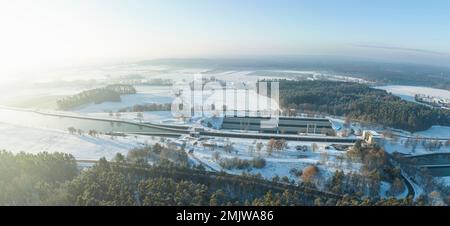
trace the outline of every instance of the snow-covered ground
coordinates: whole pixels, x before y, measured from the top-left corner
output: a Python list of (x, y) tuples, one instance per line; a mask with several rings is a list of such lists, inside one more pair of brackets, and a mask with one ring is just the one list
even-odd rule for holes
[(439, 97), (443, 98), (450, 99), (450, 91), (446, 90), (427, 87), (415, 86), (393, 85), (390, 85), (386, 86), (382, 86), (374, 87), (374, 88), (386, 90), (386, 91), (398, 96), (402, 98), (403, 99), (410, 101), (415, 101), (415, 98), (414, 98), (416, 94), (421, 94), (431, 96)]
[[(267, 151), (267, 140), (213, 138), (205, 141), (188, 142), (186, 150), (194, 149), (194, 153), (189, 155), (191, 162), (207, 165), (210, 170), (223, 170), (234, 175), (244, 173), (259, 174), (268, 179), (286, 176), (290, 179), (299, 182), (300, 178), (292, 173), (293, 169), (301, 170), (311, 165), (317, 165), (322, 182), (330, 179), (336, 170), (359, 173), (361, 165), (348, 160), (345, 152), (330, 149), (328, 143), (317, 143), (318, 149), (313, 151), (311, 142), (288, 142), (288, 148), (282, 151), (274, 151), (269, 155)], [(107, 66), (96, 69), (88, 69), (68, 72), (64, 78), (70, 80), (97, 80), (98, 84), (119, 81), (123, 77), (126, 81), (127, 76), (138, 75), (148, 80), (155, 79), (167, 79), (187, 84), (200, 74), (205, 78), (214, 77), (237, 85), (237, 102), (234, 106), (235, 91), (227, 92), (224, 99), (222, 91), (208, 90), (201, 94), (195, 91), (194, 96), (199, 97), (209, 104), (214, 104), (218, 110), (225, 100), (231, 112), (234, 108), (242, 113), (247, 105), (250, 110), (263, 107), (269, 101), (252, 90), (246, 91), (243, 82), (252, 83), (265, 78), (269, 79), (280, 78), (293, 79), (299, 76), (306, 76), (313, 80), (323, 79), (366, 83), (370, 82), (358, 78), (311, 71), (261, 71), (245, 70), (241, 71), (227, 70), (212, 70), (204, 68), (174, 69), (164, 66), (147, 66), (130, 64), (126, 65)], [(159, 138), (153, 139), (147, 136), (114, 137), (103, 135), (96, 137), (85, 135), (72, 135), (65, 131), (33, 127), (33, 119), (27, 119), (18, 113), (13, 120), (10, 115), (0, 113), (0, 148), (17, 153), (21, 151), (33, 153), (44, 152), (64, 152), (72, 154), (78, 159), (95, 160), (104, 157), (111, 159), (118, 153), (126, 154), (133, 147), (160, 142)], [(175, 98), (173, 86), (136, 86), (137, 94), (123, 95), (120, 102), (106, 102), (99, 104), (88, 104), (77, 109), (74, 113), (105, 118), (117, 118), (116, 114), (110, 117), (109, 113), (139, 104), (162, 103), (172, 103)], [(409, 101), (414, 101), (414, 94), (425, 94), (435, 96), (450, 97), (450, 91), (422, 87), (400, 86), (385, 86), (375, 88), (384, 89)], [(245, 170), (231, 169), (223, 169), (214, 157), (216, 152), (220, 154), (220, 159), (231, 158), (250, 160), (257, 156), (266, 159), (266, 166), (260, 169), (250, 168)], [(21, 89), (11, 97), (0, 97), (0, 101), (19, 97), (69, 95), (85, 89), (78, 86), (71, 89), (54, 87), (50, 89), (46, 88)], [(387, 140), (384, 144), (385, 150), (391, 153), (395, 151), (410, 154), (431, 153), (420, 142), (414, 150), (405, 144), (406, 138), (400, 138), (396, 141)], [(156, 111), (154, 112), (143, 112), (143, 121), (162, 123), (182, 123), (176, 120), (170, 111)], [(450, 138), (450, 127), (434, 126), (428, 130), (411, 134), (401, 130), (398, 134), (425, 137)], [(367, 126), (352, 122), (349, 127), (358, 132), (366, 129), (385, 130), (381, 127)], [(119, 119), (141, 121), (135, 112), (121, 112)], [(331, 121), (337, 130), (344, 129), (344, 119), (332, 116)], [(388, 182), (381, 182), (380, 197), (385, 197), (391, 186)], [(233, 150), (227, 153), (223, 147), (225, 143), (233, 143)], [(203, 142), (216, 143), (219, 147), (212, 148), (203, 146)], [(220, 120), (209, 120), (214, 128), (219, 128)], [(189, 102), (191, 97), (189, 91), (180, 96)], [(307, 146), (309, 150), (303, 151), (296, 150), (296, 146)], [(262, 147), (260, 151), (255, 150), (256, 144), (262, 142)], [(450, 147), (443, 146), (439, 151), (450, 151)], [(406, 196), (407, 189), (396, 197), (398, 198)], [(277, 104), (272, 102), (268, 107), (275, 109)], [(450, 185), (450, 178), (443, 178), (444, 182)], [(181, 139), (168, 139), (180, 143)], [(49, 77), (48, 81), (52, 81), (54, 77)], [(358, 136), (352, 133), (351, 137)], [(200, 121), (198, 117), (194, 121)]]
[(112, 111), (115, 112), (119, 110), (127, 107), (131, 107), (135, 105), (142, 104), (151, 104), (156, 103), (160, 104), (167, 103), (172, 103), (174, 98), (172, 94), (172, 88), (169, 86), (136, 86), (137, 94), (123, 95), (121, 97), (121, 102), (105, 102), (98, 104), (93, 103), (80, 107), (73, 111), (80, 113), (99, 113)]
[[(395, 139), (390, 139), (386, 138), (383, 143), (385, 150), (390, 153), (395, 152), (406, 154), (417, 155), (430, 153), (443, 152), (450, 152), (450, 146), (448, 142), (450, 139), (450, 127), (442, 126), (432, 126), (430, 129), (413, 133), (401, 130), (396, 130), (392, 132), (400, 136)], [(435, 144), (439, 148), (429, 148)], [(429, 140), (424, 141), (423, 137)], [(408, 136), (410, 141), (408, 144), (408, 137)], [(414, 138), (419, 138), (417, 140)]]
[(387, 139), (383, 142), (382, 146), (384, 147), (385, 151), (389, 153), (398, 152), (404, 154), (417, 155), (433, 153), (442, 152), (450, 152), (450, 146), (445, 145), (446, 141), (441, 141), (442, 145), (439, 149), (428, 148), (423, 144), (421, 140), (418, 140), (416, 146), (412, 144), (406, 144), (407, 140), (406, 138), (398, 138), (397, 140)]
[(417, 94), (424, 94), (434, 96), (439, 96), (445, 98), (450, 98), (450, 91), (442, 89), (437, 89), (435, 88), (416, 86), (392, 85), (387, 85), (389, 86), (384, 86), (374, 87), (379, 89), (383, 89), (395, 95), (399, 94), (401, 95), (405, 95), (414, 97)]
[(314, 71), (294, 70), (261, 70), (251, 74), (259, 73), (257, 74), (266, 74), (277, 75), (281, 77), (286, 79), (293, 78), (297, 78), (311, 80), (320, 80), (341, 81), (348, 82), (367, 83), (371, 83), (370, 81), (352, 76), (337, 74), (333, 72), (323, 71)]
[(10, 151), (14, 153), (23, 152), (31, 153), (48, 152), (62, 152), (72, 154), (75, 158), (85, 160), (97, 160), (102, 157), (109, 159), (113, 158), (116, 153), (121, 153), (126, 155), (129, 149), (149, 143), (156, 142), (148, 137), (144, 136), (113, 137), (104, 135), (99, 137), (72, 135), (65, 131), (37, 128), (33, 128), (22, 126), (17, 126), (4, 123), (0, 123), (0, 149)]
[[(380, 197), (383, 198), (388, 198), (393, 196), (389, 195), (388, 196), (388, 192), (391, 188), (391, 184), (385, 181), (382, 181), (380, 187)], [(406, 186), (404, 186), (404, 188), (403, 192), (399, 193), (398, 195), (394, 196), (397, 200), (398, 199), (406, 198), (408, 194), (408, 190)]]
[[(270, 179), (276, 176), (287, 176), (290, 180), (299, 181), (299, 177), (290, 173), (292, 169), (301, 170), (310, 165), (315, 165), (319, 167), (319, 172), (322, 179), (326, 180), (330, 178), (336, 170), (343, 170), (347, 173), (351, 171), (355, 172), (359, 171), (360, 163), (352, 163), (346, 160), (345, 152), (324, 149), (331, 144), (325, 143), (317, 143), (318, 150), (312, 151), (311, 147), (313, 142), (301, 142), (289, 141), (287, 149), (280, 151), (274, 151), (269, 155), (267, 151), (267, 140), (261, 140), (234, 138), (227, 139), (219, 138), (211, 138), (207, 143), (217, 144), (218, 147), (214, 148), (203, 147), (201, 142), (194, 146), (188, 142), (187, 148), (194, 148), (194, 156), (209, 167), (218, 171), (223, 170), (232, 174), (240, 174), (245, 171), (252, 174), (256, 174), (260, 173), (264, 178)], [(236, 157), (240, 159), (250, 160), (257, 156), (266, 159), (266, 166), (260, 169), (253, 168), (244, 170), (234, 169), (228, 170), (221, 167), (218, 160), (214, 159), (214, 152), (218, 152), (220, 157), (219, 159), (232, 158)], [(227, 152), (222, 148), (225, 144), (232, 144), (233, 148), (232, 152)], [(307, 151), (300, 151), (295, 148), (300, 145), (309, 147)], [(260, 151), (248, 147), (255, 147), (257, 143), (262, 143), (262, 147)], [(341, 157), (341, 161), (336, 159)]]
[(424, 131), (420, 131), (412, 134), (413, 136), (417, 136), (433, 138), (450, 139), (450, 127), (444, 126), (433, 126), (429, 129)]
[(152, 94), (137, 93), (139, 94), (123, 95), (121, 97), (122, 101), (118, 102), (105, 102), (98, 104), (92, 103), (74, 110), (75, 112), (82, 113), (105, 112), (111, 111), (115, 112), (121, 109), (139, 104), (163, 103), (170, 103), (173, 99), (169, 97), (165, 96), (159, 96)]

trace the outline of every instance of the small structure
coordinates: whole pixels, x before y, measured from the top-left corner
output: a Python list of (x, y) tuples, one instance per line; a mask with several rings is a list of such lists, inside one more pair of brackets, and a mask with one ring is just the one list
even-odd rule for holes
[(381, 135), (377, 132), (372, 130), (365, 130), (364, 132), (363, 130), (362, 136), (363, 140), (368, 144), (371, 144), (380, 143), (381, 139), (382, 139)]

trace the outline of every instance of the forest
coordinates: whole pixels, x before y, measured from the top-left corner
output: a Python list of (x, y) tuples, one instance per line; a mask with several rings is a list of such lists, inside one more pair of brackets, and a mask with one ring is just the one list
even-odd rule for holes
[(116, 84), (114, 85), (109, 85), (105, 87), (98, 88), (84, 91), (74, 95), (67, 96), (57, 101), (58, 109), (63, 110), (69, 110), (86, 104), (93, 103), (97, 104), (108, 101), (117, 102), (121, 100), (121, 95), (128, 94), (135, 94), (136, 90), (133, 86), (129, 85)]
[[(19, 154), (14, 154), (4, 151), (0, 152), (0, 205), (59, 205), (70, 206), (74, 205), (89, 206), (99, 205), (136, 206), (159, 206), (200, 205), (204, 206), (225, 205), (283, 206), (302, 205), (412, 205), (418, 203), (413, 203), (411, 199), (397, 200), (393, 199), (379, 200), (360, 199), (347, 194), (341, 195), (319, 191), (306, 185), (297, 185), (266, 180), (262, 179), (260, 175), (230, 175), (223, 172), (218, 173), (205, 171), (201, 166), (180, 165), (175, 162), (163, 159), (152, 165), (138, 159), (146, 150), (136, 150), (126, 157), (119, 154), (111, 161), (102, 158), (92, 167), (79, 170), (73, 156), (61, 153)], [(336, 178), (333, 186), (340, 184)], [(338, 193), (343, 191), (335, 188)], [(155, 151), (157, 147), (149, 149)]]
[(411, 132), (420, 131), (428, 129), (433, 125), (450, 126), (450, 110), (433, 108), (412, 102), (406, 101), (383, 90), (374, 89), (364, 84), (345, 82), (323, 81), (302, 81), (280, 80), (280, 103), (283, 108), (288, 109), (295, 109), (302, 112), (316, 112), (348, 117), (352, 119), (370, 123), (375, 123), (394, 128), (406, 130)]

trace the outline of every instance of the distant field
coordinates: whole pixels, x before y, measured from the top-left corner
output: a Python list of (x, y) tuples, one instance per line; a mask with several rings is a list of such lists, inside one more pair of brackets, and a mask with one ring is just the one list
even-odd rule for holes
[(414, 100), (414, 96), (417, 94), (421, 94), (433, 96), (450, 99), (450, 91), (442, 89), (431, 88), (429, 87), (415, 86), (393, 85), (387, 85), (389, 86), (384, 86), (374, 87), (374, 88), (386, 90), (388, 92), (403, 98), (404, 96), (408, 97), (413, 100)]

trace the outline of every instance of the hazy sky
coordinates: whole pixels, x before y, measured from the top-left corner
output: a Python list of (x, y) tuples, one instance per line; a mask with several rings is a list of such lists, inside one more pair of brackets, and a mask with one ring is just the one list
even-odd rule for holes
[(240, 57), (245, 56), (317, 54), (322, 55), (341, 55), (450, 65), (450, 1), (446, 0), (365, 0), (292, 0), (162, 0), (158, 1), (140, 0), (0, 0), (0, 63), (2, 71), (31, 69), (37, 66), (66, 64), (72, 62), (96, 62), (100, 60), (125, 60), (168, 57)]

